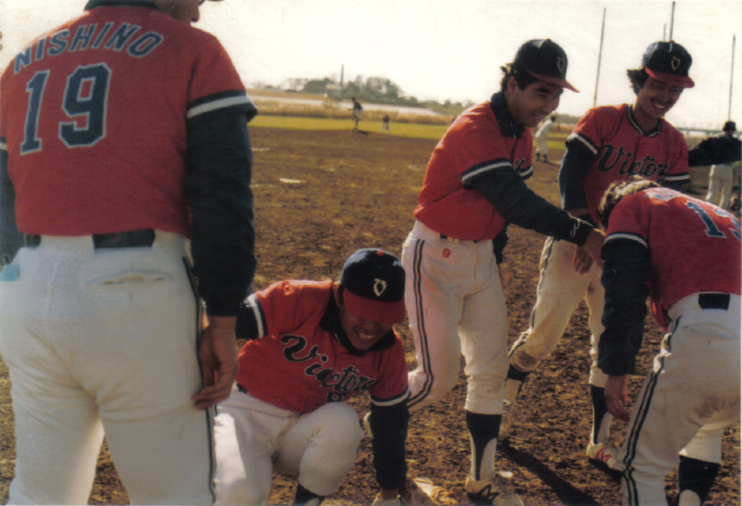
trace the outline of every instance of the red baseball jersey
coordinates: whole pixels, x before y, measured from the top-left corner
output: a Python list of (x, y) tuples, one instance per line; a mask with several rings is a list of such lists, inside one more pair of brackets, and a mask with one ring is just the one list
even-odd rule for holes
[[(221, 108), (253, 106), (226, 52), (214, 36), (173, 19), (149, 4), (121, 7), (102, 4), (32, 42), (10, 64), (0, 79), (0, 138), (6, 138), (9, 172), (15, 188), (18, 230), (29, 234), (84, 235), (150, 228), (187, 234), (188, 214), (183, 192), (186, 143), (186, 120)], [(24, 97), (28, 100), (9, 101), (9, 97)], [(142, 110), (149, 112), (145, 119), (139, 115)]]
[(737, 294), (741, 293), (742, 229), (738, 221), (733, 215), (713, 205), (665, 188), (652, 188), (624, 197), (614, 209), (608, 225), (606, 243), (619, 239), (626, 239), (638, 242), (649, 250), (651, 267), (648, 282), (651, 295), (653, 312), (659, 324), (664, 328), (669, 327), (667, 312), (674, 303), (686, 296), (700, 292), (717, 292)]
[(489, 171), (513, 168), (526, 178), (532, 174), (531, 156), (533, 143), (530, 129), (526, 128), (521, 135), (505, 135), (489, 101), (472, 107), (462, 113), (449, 128), (434, 150), (428, 163), (422, 189), (419, 195), (419, 204), (413, 212), (414, 216), (432, 230), (460, 240), (491, 240), (503, 229), (504, 220), (482, 193), (471, 187), (470, 181)]
[(258, 339), (247, 342), (239, 352), (239, 370), (236, 381), (253, 396), (278, 407), (298, 413), (308, 413), (329, 402), (341, 402), (355, 395), (368, 391), (376, 405), (390, 405), (405, 401), (408, 394), (407, 368), (402, 341), (392, 332), (381, 339), (390, 341), (391, 346), (353, 354), (341, 342), (337, 334), (340, 324), (333, 296), (335, 288), (333, 281), (280, 281), (250, 296), (248, 300), (258, 323)]
[(589, 211), (597, 224), (599, 222), (596, 213), (603, 195), (612, 182), (629, 180), (631, 176), (638, 175), (653, 181), (665, 181), (684, 182), (689, 179), (687, 145), (681, 133), (662, 118), (656, 130), (650, 133), (644, 133), (634, 119), (632, 107), (626, 104), (618, 106), (607, 106), (590, 109), (574, 128), (567, 141), (578, 140), (597, 156), (584, 178), (584, 189)]

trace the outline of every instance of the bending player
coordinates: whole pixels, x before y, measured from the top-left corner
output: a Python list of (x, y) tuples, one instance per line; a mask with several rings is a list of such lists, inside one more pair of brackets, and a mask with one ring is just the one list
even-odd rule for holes
[(536, 160), (541, 162), (541, 156), (543, 156), (543, 162), (548, 163), (548, 137), (551, 130), (555, 125), (556, 117), (554, 114), (548, 120), (544, 121), (535, 134), (536, 148)]
[(329, 281), (282, 281), (250, 296), (238, 317), (237, 336), (250, 339), (239, 352), (240, 365), (236, 386), (228, 400), (219, 405), (215, 431), (217, 463), (216, 486), (217, 504), (265, 505), (269, 496), (273, 468), (299, 474), (295, 503), (316, 506), (336, 490), (353, 465), (363, 434), (356, 411), (343, 401), (367, 391), (371, 396), (370, 424), (374, 437), (372, 441), (377, 479), (382, 488), (373, 505), (399, 506), (398, 493), (406, 478), (405, 443), (409, 415), (406, 402), (408, 397), (407, 369), (402, 342), (391, 327), (405, 317), (404, 295), (405, 271), (395, 256), (377, 249), (360, 249), (350, 256), (344, 265), (339, 284)]
[(603, 251), (605, 263), (602, 281), (605, 288), (604, 332), (599, 345), (598, 366), (609, 377), (604, 390), (609, 412), (621, 420), (630, 421), (626, 408), (628, 375), (632, 372), (642, 341), (647, 296), (651, 296), (652, 310), (657, 321), (668, 332), (633, 408), (626, 441), (619, 454), (624, 505), (665, 505), (665, 479), (678, 460), (679, 499), (671, 504), (700, 506), (706, 499), (720, 467), (723, 427), (740, 421), (740, 276), (742, 227), (731, 214), (713, 205), (658, 186), (650, 181), (635, 181), (613, 185), (605, 195), (598, 214), (608, 233)]
[[(596, 211), (603, 193), (612, 182), (626, 180), (636, 173), (678, 190), (689, 178), (686, 144), (682, 134), (662, 118), (674, 106), (684, 89), (695, 85), (687, 74), (692, 62), (691, 57), (681, 45), (673, 42), (658, 42), (650, 45), (643, 56), (641, 68), (627, 71), (636, 99), (633, 105), (606, 106), (592, 109), (582, 118), (568, 138), (558, 178), (563, 206), (571, 215), (597, 224)], [(548, 238), (541, 256), (537, 299), (531, 314), (529, 327), (512, 346), (505, 398), (505, 412), (500, 437), (508, 437), (517, 396), (528, 374), (555, 349), (573, 312), (584, 298), (590, 311), (588, 325), (591, 332), (591, 352), (592, 362), (589, 379), (593, 409), (592, 430), (586, 451), (588, 458), (599, 460), (611, 468), (615, 467), (617, 449), (610, 439), (611, 416), (607, 414), (603, 394), (606, 377), (596, 366), (597, 343), (602, 332), (603, 292), (600, 282), (601, 271), (582, 250), (566, 242)]]
[(501, 257), (506, 221), (583, 246), (598, 260), (603, 236), (586, 222), (575, 218), (533, 193), (522, 180), (531, 174), (532, 137), (529, 129), (555, 110), (565, 87), (577, 91), (566, 81), (567, 57), (562, 48), (549, 39), (528, 41), (520, 47), (513, 62), (504, 68), (500, 92), (494, 94), (491, 101), (476, 105), (459, 115), (436, 147), (427, 166), (423, 187), (414, 214), (417, 220), (404, 245), (402, 259), (407, 273), (406, 304), (416, 348), (417, 368), (410, 373), (410, 409), (414, 410), (439, 400), (453, 388), (459, 376), (461, 354), (465, 356), (468, 385), (465, 410), (472, 451), (471, 468), (464, 487), (472, 500), (500, 505), (519, 505), (523, 503), (494, 470), (495, 453), (502, 411), (502, 396), (507, 367), (507, 324), (506, 305), (495, 257)]
[(714, 203), (721, 192), (721, 199), (718, 204), (722, 209), (730, 210), (732, 189), (735, 185), (734, 178), (735, 167), (742, 157), (741, 140), (735, 137), (736, 129), (736, 123), (728, 120), (723, 126), (722, 133), (708, 138), (689, 151), (689, 166), (710, 165), (708, 192), (705, 198), (707, 202)]

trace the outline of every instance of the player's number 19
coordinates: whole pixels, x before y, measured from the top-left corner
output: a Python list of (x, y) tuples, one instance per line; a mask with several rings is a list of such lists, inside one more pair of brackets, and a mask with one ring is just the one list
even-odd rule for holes
[[(62, 121), (59, 125), (59, 138), (69, 147), (92, 146), (104, 137), (106, 132), (105, 124), (108, 93), (111, 71), (106, 64), (100, 64), (79, 67), (68, 76), (62, 104), (62, 109), (71, 121)], [(47, 83), (51, 70), (38, 71), (27, 83), (26, 90), (29, 94), (28, 107), (24, 131), (24, 140), (21, 146), (21, 154), (23, 155), (42, 150), (43, 140), (38, 137), (38, 130), (40, 114)], [(80, 126), (78, 118), (84, 117), (84, 125)]]

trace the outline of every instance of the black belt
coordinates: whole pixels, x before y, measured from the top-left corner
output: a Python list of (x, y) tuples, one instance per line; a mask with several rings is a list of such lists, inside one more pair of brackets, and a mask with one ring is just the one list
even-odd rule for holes
[[(449, 236), (446, 235), (441, 233), (442, 234), (439, 234), (441, 240), (447, 240), (449, 239)], [(471, 242), (477, 243), (480, 241), (476, 240), (472, 240)], [(455, 242), (457, 239), (455, 238), (450, 238), (451, 239)], [(458, 241), (462, 241), (460, 240), (458, 240)]]
[(721, 309), (726, 310), (729, 308), (730, 300), (730, 294), (726, 293), (702, 293), (698, 295), (698, 300), (699, 306), (703, 309)]
[[(94, 247), (97, 249), (110, 248), (120, 248), (149, 247), (154, 243), (155, 233), (153, 229), (141, 229), (132, 231), (106, 234), (92, 234)], [(25, 234), (25, 243), (27, 247), (37, 247), (41, 242), (41, 235), (33, 235)]]

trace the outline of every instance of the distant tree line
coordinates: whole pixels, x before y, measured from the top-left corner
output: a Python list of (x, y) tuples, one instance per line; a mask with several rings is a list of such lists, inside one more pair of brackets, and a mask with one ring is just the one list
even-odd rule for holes
[[(347, 100), (354, 96), (362, 102), (423, 108), (427, 108), (443, 114), (455, 116), (471, 105), (471, 102), (452, 102), (448, 100), (443, 103), (431, 100), (419, 101), (416, 97), (406, 95), (398, 85), (386, 77), (369, 77), (364, 79), (360, 74), (356, 79), (342, 84), (331, 78), (327, 77), (320, 79), (304, 79), (298, 78), (287, 81), (289, 89), (283, 91), (291, 91), (321, 95), (340, 100)], [(268, 90), (273, 87), (267, 86)]]

